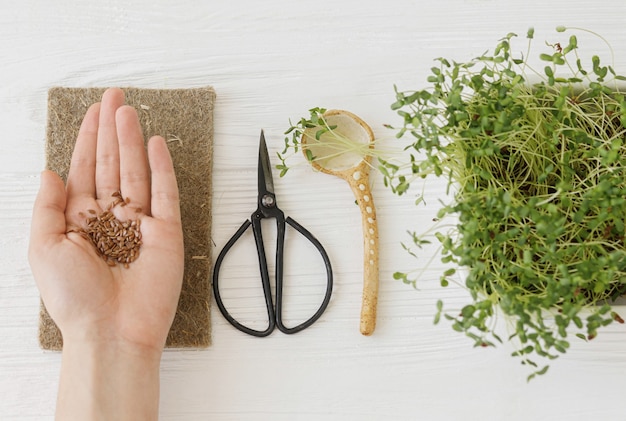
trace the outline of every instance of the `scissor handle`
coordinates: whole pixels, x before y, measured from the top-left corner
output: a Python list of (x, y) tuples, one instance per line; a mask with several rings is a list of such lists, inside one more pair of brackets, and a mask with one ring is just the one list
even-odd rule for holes
[[(274, 309), (266, 257), (261, 228), (261, 220), (263, 216), (257, 211), (252, 216), (252, 221), (246, 220), (226, 244), (218, 256), (215, 265), (213, 275), (213, 289), (216, 302), (220, 311), (229, 323), (239, 330), (250, 335), (260, 337), (268, 336), (276, 327), (282, 332), (288, 334), (296, 333), (310, 326), (323, 314), (329, 303), (332, 293), (333, 280), (331, 264), (327, 254), (320, 242), (307, 230), (290, 217), (286, 217), (276, 208), (272, 217), (276, 217), (277, 231), (276, 256), (276, 309)], [(297, 326), (289, 328), (284, 325), (282, 320), (283, 286), (283, 260), (285, 237), (285, 223), (289, 224), (315, 246), (323, 258), (327, 274), (327, 282), (325, 296), (319, 308), (313, 316)], [(258, 330), (247, 327), (236, 320), (226, 309), (221, 298), (219, 287), (219, 271), (224, 258), (230, 249), (252, 224), (258, 255), (260, 272), (268, 317), (268, 327), (264, 330)]]
[(280, 239), (277, 244), (276, 269), (276, 326), (282, 332), (288, 334), (296, 333), (310, 326), (321, 317), (328, 305), (332, 294), (333, 282), (332, 268), (329, 257), (320, 242), (305, 228), (290, 217), (287, 217), (285, 222), (294, 228), (316, 247), (323, 259), (327, 275), (327, 280), (325, 296), (320, 306), (314, 315), (310, 318), (297, 326), (290, 328), (285, 327), (282, 321), (282, 290), (284, 234), (285, 225), (282, 223), (283, 231), (280, 235), (280, 226), (278, 230)]
[[(216, 260), (213, 273), (213, 290), (215, 299), (219, 309), (222, 314), (229, 323), (239, 330), (250, 335), (260, 337), (268, 336), (274, 329), (276, 325), (276, 319), (274, 309), (272, 303), (271, 291), (267, 269), (266, 259), (259, 256), (259, 262), (264, 261), (265, 270), (261, 269), (262, 281), (268, 316), (268, 327), (264, 330), (258, 330), (247, 327), (236, 320), (227, 310), (221, 298), (219, 287), (219, 272), (224, 258), (228, 252), (237, 241), (252, 224), (251, 220), (246, 220), (226, 244), (221, 251)], [(260, 248), (259, 253), (264, 253), (264, 248)], [(258, 235), (255, 232), (255, 241)], [(264, 272), (267, 276), (262, 276)]]

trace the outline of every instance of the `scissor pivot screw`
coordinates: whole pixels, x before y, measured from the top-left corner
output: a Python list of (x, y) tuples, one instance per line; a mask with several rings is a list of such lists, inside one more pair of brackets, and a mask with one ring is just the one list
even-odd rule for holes
[(264, 207), (270, 208), (275, 206), (275, 198), (269, 195), (264, 195), (262, 198), (261, 202)]

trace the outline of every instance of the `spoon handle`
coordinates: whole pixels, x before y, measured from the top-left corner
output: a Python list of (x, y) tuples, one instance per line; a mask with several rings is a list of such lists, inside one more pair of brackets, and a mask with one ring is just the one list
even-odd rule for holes
[(355, 196), (362, 215), (362, 221), (364, 245), (363, 244), (364, 255), (363, 262), (364, 266), (363, 273), (363, 290), (360, 325), (360, 332), (364, 335), (371, 335), (374, 331), (376, 323), (379, 280), (378, 225), (377, 227), (376, 211), (367, 176), (367, 170), (362, 171), (354, 171), (347, 180)]

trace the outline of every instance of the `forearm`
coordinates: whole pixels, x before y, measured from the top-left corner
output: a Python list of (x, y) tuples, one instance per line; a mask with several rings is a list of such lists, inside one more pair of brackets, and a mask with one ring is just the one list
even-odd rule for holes
[(159, 393), (159, 376), (160, 352), (142, 350), (126, 345), (110, 342), (101, 343), (97, 345), (86, 341), (67, 341), (64, 345), (56, 415), (56, 420), (154, 420), (158, 419)]

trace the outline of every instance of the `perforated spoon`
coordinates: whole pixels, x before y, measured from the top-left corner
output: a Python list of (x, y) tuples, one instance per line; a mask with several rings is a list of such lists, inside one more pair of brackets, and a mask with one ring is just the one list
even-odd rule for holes
[[(305, 154), (316, 158), (309, 161), (312, 166), (319, 171), (339, 177), (347, 181), (354, 194), (362, 215), (362, 223), (364, 244), (363, 273), (363, 291), (360, 324), (360, 332), (364, 335), (371, 335), (374, 331), (376, 323), (379, 279), (378, 229), (376, 211), (369, 184), (369, 177), (371, 154), (348, 149), (341, 151), (331, 140), (332, 134), (326, 133), (316, 140), (315, 133), (320, 127), (307, 129), (303, 135), (301, 141)], [(336, 126), (333, 131), (352, 141), (360, 143), (370, 149), (374, 148), (374, 136), (370, 127), (356, 115), (344, 110), (327, 110), (323, 116), (329, 126)]]

